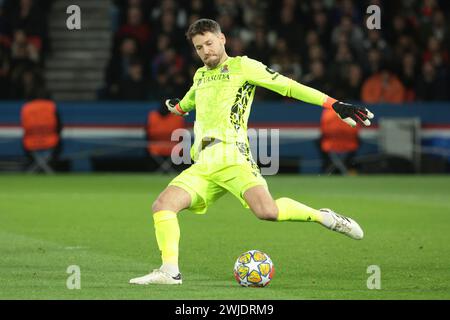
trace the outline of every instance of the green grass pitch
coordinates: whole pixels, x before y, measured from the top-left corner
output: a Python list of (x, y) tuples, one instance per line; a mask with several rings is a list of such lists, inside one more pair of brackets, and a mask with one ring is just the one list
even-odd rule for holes
[[(134, 286), (127, 284), (130, 278), (142, 275), (160, 264), (150, 209), (151, 203), (173, 177), (160, 175), (72, 175), (50, 176), (0, 175), (0, 299), (450, 299), (450, 178), (442, 176), (313, 177), (309, 176), (276, 176), (267, 178), (273, 197), (288, 196), (316, 208), (329, 207), (356, 219), (366, 232), (363, 241), (356, 241), (326, 229), (315, 223), (277, 223), (258, 220), (231, 195), (226, 195), (211, 207), (206, 215), (196, 215), (186, 211), (180, 213), (179, 221), (181, 230), (180, 265), (183, 276), (183, 286)], [(237, 285), (232, 273), (233, 265), (239, 254), (250, 249), (260, 249), (270, 255), (276, 268), (274, 279), (267, 288), (244, 288)], [(72, 265), (80, 266), (81, 289), (69, 290), (66, 285), (68, 277), (67, 268)], [(381, 273), (381, 288), (369, 290), (367, 286), (370, 265), (379, 266)]]

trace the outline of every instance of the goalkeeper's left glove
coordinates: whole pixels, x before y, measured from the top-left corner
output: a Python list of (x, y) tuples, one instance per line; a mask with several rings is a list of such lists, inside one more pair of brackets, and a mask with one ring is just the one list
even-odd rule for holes
[(182, 116), (187, 116), (189, 113), (182, 110), (179, 104), (180, 100), (181, 99), (175, 98), (171, 99), (167, 99), (165, 102), (165, 104), (169, 111), (175, 114)]
[(369, 119), (372, 119), (374, 116), (374, 114), (364, 107), (341, 102), (336, 100), (331, 106), (341, 119), (343, 121), (354, 128), (358, 122), (360, 125), (370, 126), (371, 123)]

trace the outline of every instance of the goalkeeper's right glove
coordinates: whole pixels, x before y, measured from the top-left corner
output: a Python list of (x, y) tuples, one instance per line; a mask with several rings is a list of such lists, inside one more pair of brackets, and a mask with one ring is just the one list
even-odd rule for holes
[(337, 101), (332, 104), (332, 108), (338, 115), (341, 119), (343, 121), (352, 127), (355, 127), (357, 123), (362, 124), (360, 125), (370, 126), (371, 123), (369, 119), (374, 118), (374, 114), (367, 109), (363, 106), (355, 105), (338, 101)]
[(172, 98), (174, 99), (167, 99), (165, 102), (165, 104), (170, 112), (181, 116), (185, 116), (188, 115), (188, 112), (183, 111), (179, 105), (180, 99), (176, 98)]

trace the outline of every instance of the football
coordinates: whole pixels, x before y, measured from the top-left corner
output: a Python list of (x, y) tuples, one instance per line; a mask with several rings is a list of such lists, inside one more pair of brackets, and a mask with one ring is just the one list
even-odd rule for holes
[(234, 274), (235, 278), (240, 285), (246, 287), (264, 287), (268, 285), (272, 279), (274, 275), (274, 266), (272, 261), (270, 257), (265, 253), (259, 250), (251, 250), (241, 254), (237, 259), (234, 268)]

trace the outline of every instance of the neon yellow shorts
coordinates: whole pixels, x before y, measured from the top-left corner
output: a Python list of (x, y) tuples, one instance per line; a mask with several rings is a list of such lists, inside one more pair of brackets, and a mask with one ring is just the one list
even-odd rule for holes
[(169, 185), (176, 186), (181, 188), (189, 193), (191, 197), (191, 203), (189, 210), (199, 214), (205, 213), (208, 207), (228, 191), (238, 198), (244, 207), (249, 208), (243, 196), (246, 190), (257, 185), (261, 185), (267, 188), (266, 180), (263, 178), (257, 165), (252, 158), (249, 148), (244, 144), (238, 144), (220, 142), (207, 147), (199, 153), (199, 159), (192, 166), (185, 170), (172, 180)]

